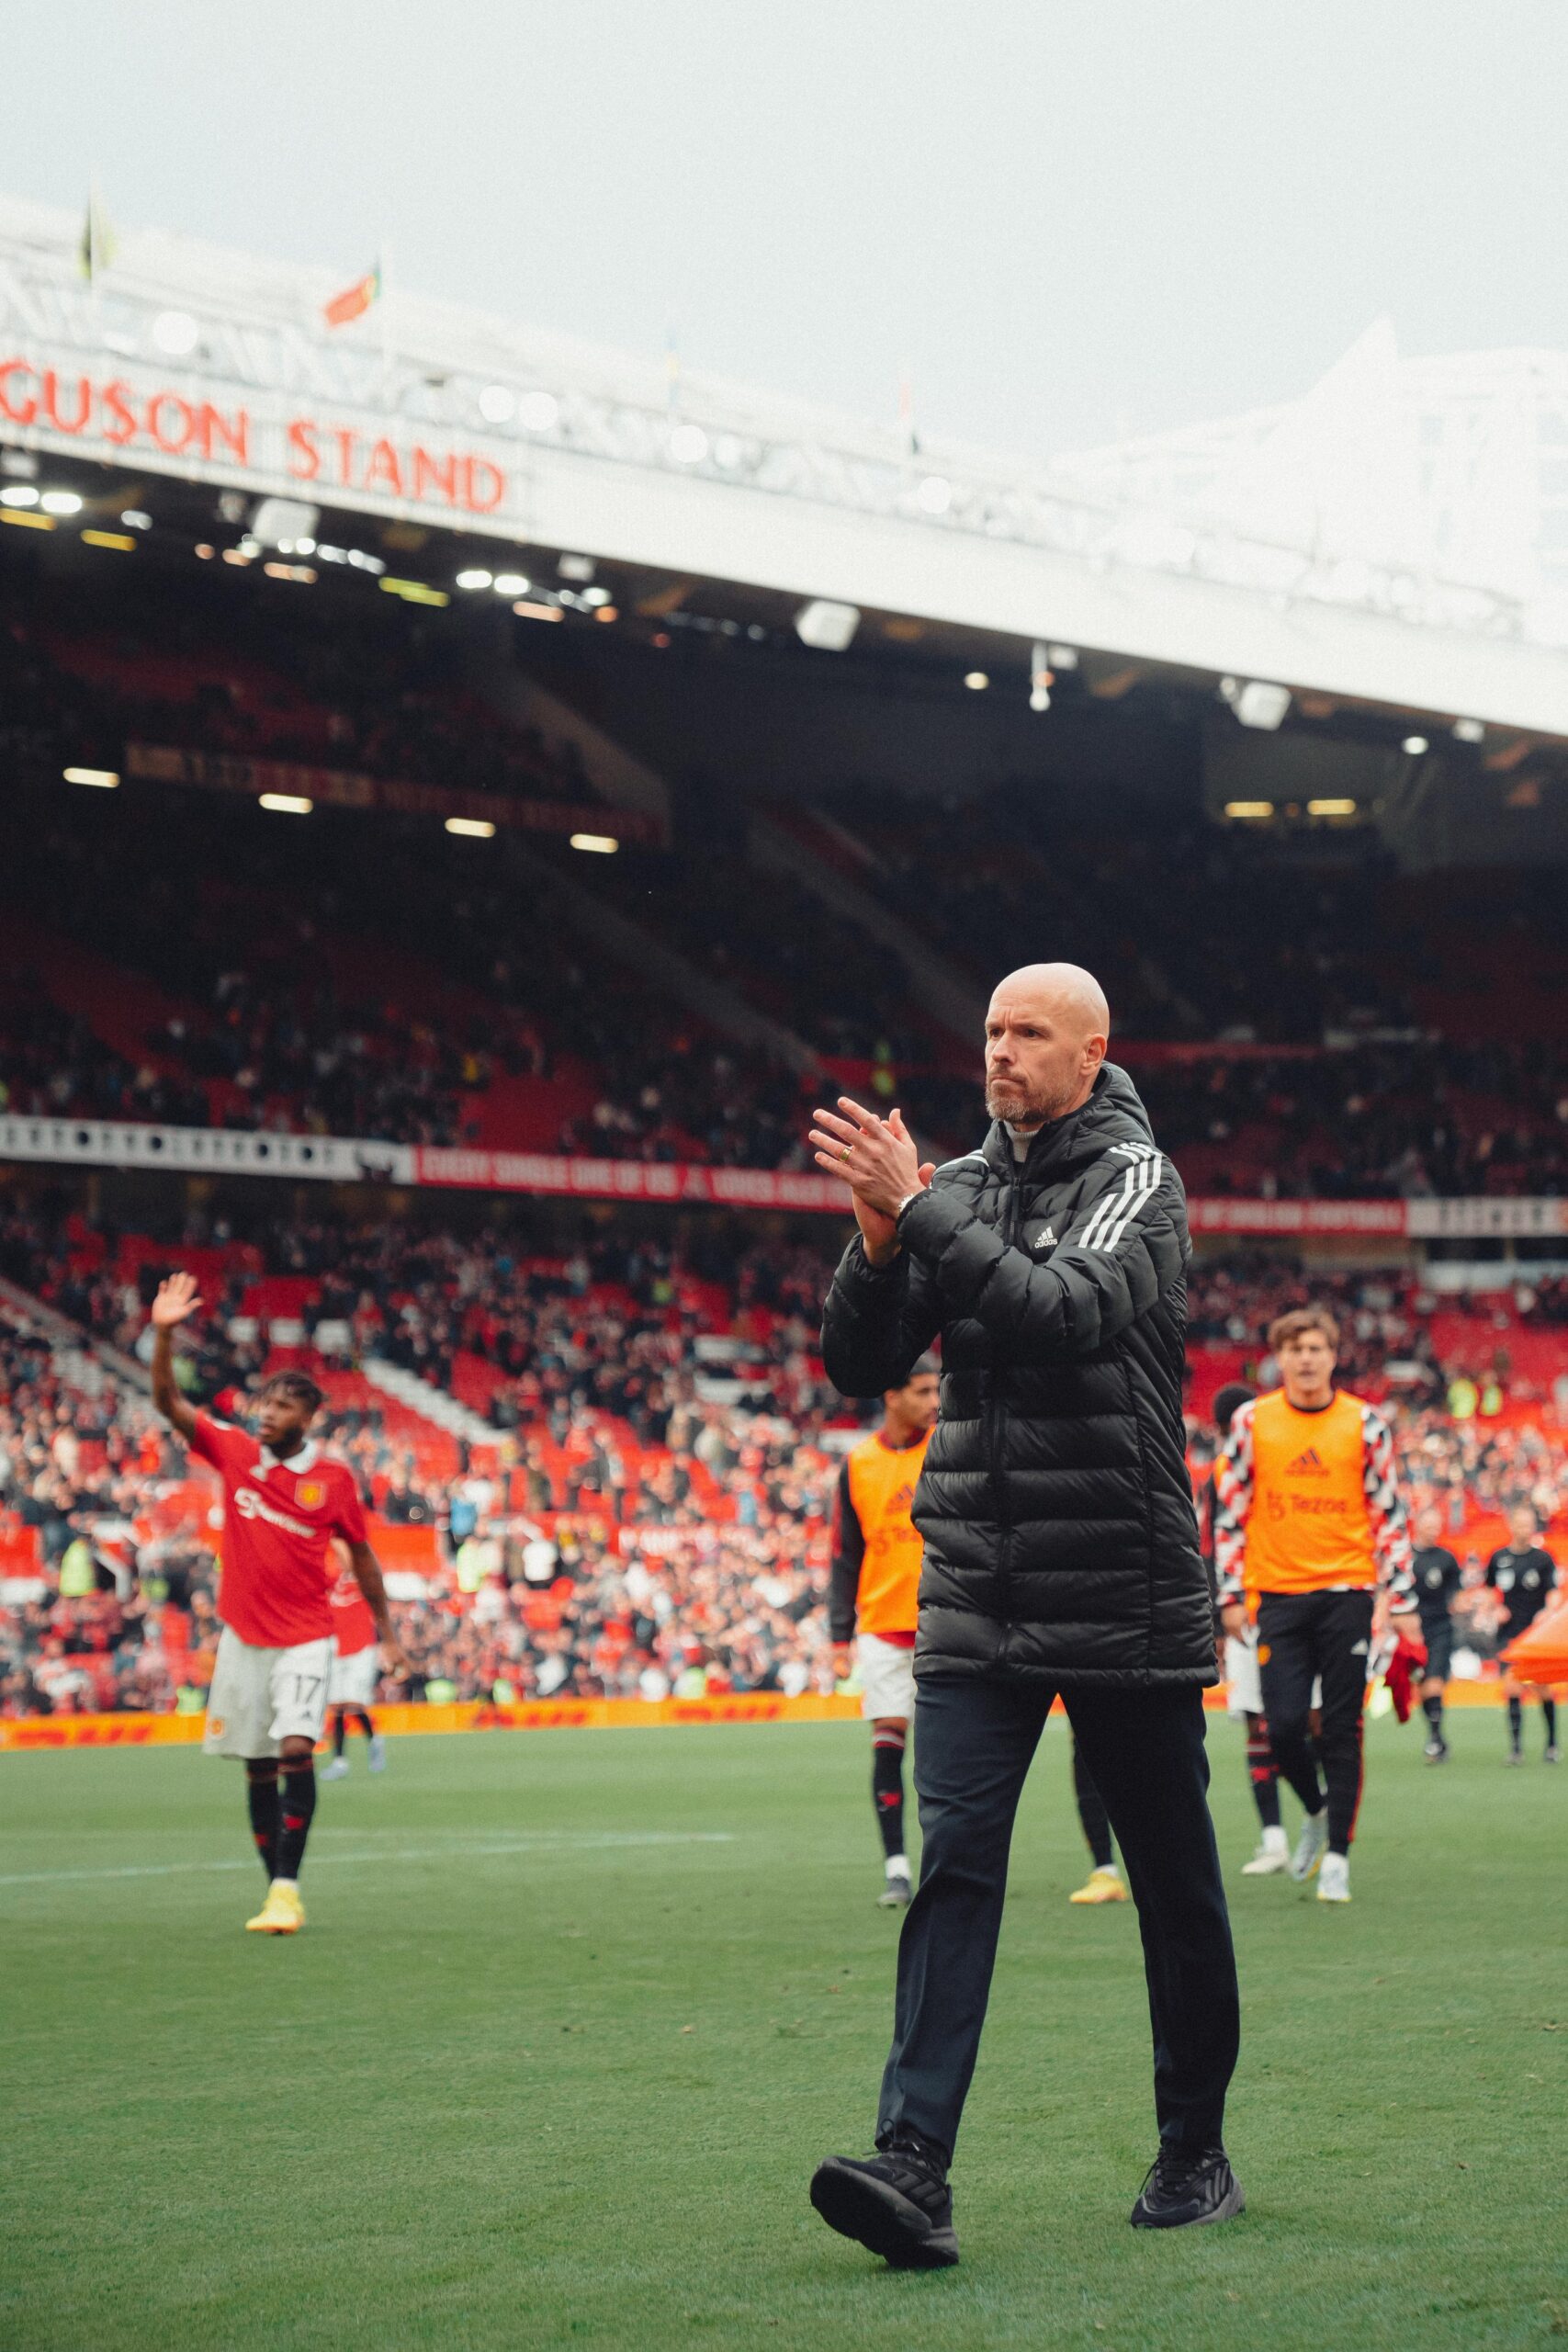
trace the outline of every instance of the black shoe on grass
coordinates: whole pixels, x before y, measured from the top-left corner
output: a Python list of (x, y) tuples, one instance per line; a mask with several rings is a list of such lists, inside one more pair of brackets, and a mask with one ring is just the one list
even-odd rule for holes
[(915, 2136), (901, 2136), (866, 2160), (831, 2157), (818, 2166), (809, 2187), (812, 2205), (833, 2230), (857, 2241), (895, 2267), (949, 2267), (960, 2259), (953, 2223), (951, 2193), (941, 2156)]
[(1216, 2146), (1197, 2151), (1165, 2145), (1151, 2167), (1129, 2219), (1134, 2226), (1144, 2228), (1178, 2228), (1225, 2221), (1245, 2212), (1245, 2198), (1223, 2148)]

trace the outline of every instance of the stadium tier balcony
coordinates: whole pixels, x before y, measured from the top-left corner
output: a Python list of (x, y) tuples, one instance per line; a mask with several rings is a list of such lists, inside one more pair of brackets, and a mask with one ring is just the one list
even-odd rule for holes
[[(8, 791), (5, 925), (0, 930), (0, 1110), (784, 1170), (808, 1167), (804, 1115), (824, 1087), (899, 1103), (937, 1157), (972, 1147), (979, 1128), (975, 1039), (942, 1025), (917, 997), (908, 957), (795, 873), (754, 864), (745, 804), (671, 850), (631, 843), (602, 860), (541, 843), (519, 869), (432, 826), (318, 810), (307, 827), (214, 794), (138, 782), (134, 793), (74, 790), (60, 779), (73, 760), (115, 769), (130, 739), (329, 763), (373, 776), (587, 799), (593, 789), (576, 748), (510, 720), (477, 688), (456, 640), (343, 624), (313, 633), (297, 608), (196, 597), (164, 583), (133, 607), (9, 590), (0, 615), (0, 777)], [(1556, 875), (1400, 877), (1381, 851), (1350, 833), (1304, 865), (1239, 829), (1164, 816), (1114, 830), (1008, 788), (953, 808), (868, 787), (850, 805), (767, 812), (820, 864), (841, 873), (982, 998), (998, 971), (1049, 953), (1086, 962), (1106, 981), (1124, 1056), (1192, 1193), (1337, 1196), (1551, 1193), (1568, 1180), (1568, 1069)], [(711, 982), (790, 1034), (776, 1048), (739, 1043), (697, 1000)], [(630, 920), (692, 979), (677, 995), (634, 949), (608, 950), (592, 910)]]

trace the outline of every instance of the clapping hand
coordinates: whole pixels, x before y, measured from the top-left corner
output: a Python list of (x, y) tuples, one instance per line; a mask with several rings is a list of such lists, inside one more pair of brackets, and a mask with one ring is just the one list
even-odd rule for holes
[(848, 1097), (840, 1097), (837, 1114), (818, 1108), (810, 1137), (818, 1167), (844, 1182), (851, 1189), (852, 1204), (869, 1261), (875, 1265), (886, 1264), (897, 1252), (897, 1216), (909, 1194), (927, 1186), (934, 1173), (934, 1163), (920, 1161), (899, 1109), (894, 1108), (886, 1122)]

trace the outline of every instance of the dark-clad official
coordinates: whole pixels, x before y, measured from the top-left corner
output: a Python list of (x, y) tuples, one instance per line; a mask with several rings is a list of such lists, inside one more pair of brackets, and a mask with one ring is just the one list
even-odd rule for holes
[(1202, 1688), (1217, 1679), (1213, 1612), (1185, 1461), (1181, 1402), (1188, 1242), (1184, 1193), (1126, 1073), (1105, 1062), (1110, 1015), (1100, 986), (1077, 966), (1049, 963), (1017, 971), (997, 988), (987, 1013), (984, 1081), (991, 1126), (982, 1148), (930, 1172), (896, 1110), (886, 1121), (845, 1098), (815, 1117), (817, 1163), (849, 1185), (859, 1231), (835, 1273), (822, 1328), (827, 1373), (842, 1394), (867, 1397), (897, 1386), (940, 1336), (942, 1396), (913, 1510), (924, 1546), (916, 1656), (915, 1780), (923, 1840), (920, 1882), (900, 1937), (895, 2026), (870, 2159), (830, 2158), (813, 2177), (812, 2202), (831, 2226), (899, 2266), (939, 2267), (957, 2260), (948, 2171), (988, 2001), (1016, 1804), (1057, 1692), (1121, 1845), (1140, 1918), (1153, 2030), (1159, 2149), (1130, 2217), (1136, 2226), (1174, 2227), (1225, 2220), (1244, 2208), (1223, 2143), (1224, 2104), (1238, 2046), (1238, 1997), (1230, 1928), (1208, 1804)]

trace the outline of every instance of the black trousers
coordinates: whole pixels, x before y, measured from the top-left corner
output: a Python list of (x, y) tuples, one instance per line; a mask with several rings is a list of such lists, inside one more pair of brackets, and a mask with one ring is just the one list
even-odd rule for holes
[[(953, 2151), (980, 2041), (1001, 1918), (1011, 1832), (1021, 1792), (1055, 1693), (1049, 1687), (976, 1679), (922, 1680), (916, 1698), (915, 1778), (922, 1835), (921, 1879), (900, 1935), (894, 2039), (882, 2086), (877, 2136), (882, 2144), (902, 2125)], [(1218, 2143), (1239, 2040), (1238, 1995), (1229, 1922), (1207, 1799), (1208, 1775), (1201, 1689), (1186, 1685), (1145, 1690), (1069, 1688), (1062, 1691), (1077, 1742), (1114, 1829), (1139, 1914), (1154, 2041), (1156, 2109), (1162, 2141), (1197, 2148)]]
[(1075, 1738), (1073, 1744), (1073, 1773), (1076, 1801), (1083, 1833), (1096, 1868), (1111, 1867), (1114, 1860), (1113, 1842), (1108, 1814)]
[[(1264, 1707), (1274, 1754), (1281, 1773), (1310, 1814), (1328, 1808), (1328, 1849), (1337, 1854), (1348, 1854), (1359, 1803), (1362, 1781), (1362, 1719), (1373, 1604), (1371, 1590), (1260, 1595), (1258, 1622), (1258, 1653)], [(1320, 1730), (1314, 1746), (1308, 1723), (1314, 1679), (1322, 1680)]]

